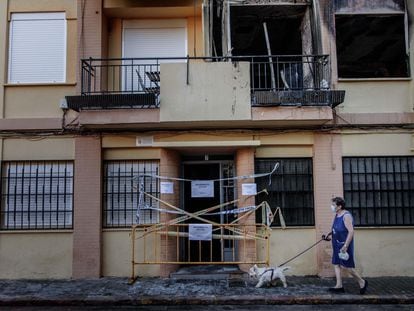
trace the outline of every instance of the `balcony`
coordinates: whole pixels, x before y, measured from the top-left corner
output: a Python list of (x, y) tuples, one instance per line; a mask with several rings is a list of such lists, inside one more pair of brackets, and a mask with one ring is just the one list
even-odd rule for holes
[[(345, 91), (330, 90), (330, 74), (329, 57), (325, 55), (296, 55), (274, 56), (243, 56), (219, 57), (156, 58), (83, 59), (81, 63), (81, 94), (77, 96), (67, 96), (68, 107), (76, 111), (129, 108), (147, 109), (159, 108), (162, 103), (175, 94), (163, 90), (171, 89), (172, 78), (163, 80), (162, 66), (178, 63), (185, 67), (185, 82), (183, 86), (191, 84), (194, 77), (204, 77), (204, 82), (198, 85), (197, 93), (204, 94), (213, 93), (218, 91), (206, 81), (208, 68), (219, 68), (231, 64), (235, 67), (242, 63), (248, 63), (248, 76), (246, 80), (249, 90), (251, 107), (280, 106), (299, 106), (334, 107), (343, 102)], [(211, 75), (212, 81), (220, 77), (220, 70), (217, 75)], [(229, 92), (236, 89), (229, 82), (228, 86)], [(231, 74), (237, 79), (237, 70)], [(201, 63), (203, 67), (194, 66)], [(207, 68), (207, 71), (199, 68)]]

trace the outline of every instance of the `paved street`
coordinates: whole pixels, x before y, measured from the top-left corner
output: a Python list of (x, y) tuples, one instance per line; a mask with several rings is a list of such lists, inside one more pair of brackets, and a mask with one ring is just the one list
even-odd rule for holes
[(62, 307), (64, 306), (56, 307), (14, 307), (0, 308), (0, 310), (21, 311), (83, 311), (87, 310), (92, 311), (101, 311), (105, 310), (112, 311), (119, 310), (126, 311), (130, 310), (149, 311), (188, 311), (192, 310), (203, 311), (251, 311), (254, 307), (254, 311), (268, 311), (272, 310), (283, 311), (326, 311), (334, 309), (338, 311), (386, 311), (391, 310), (414, 311), (414, 305), (351, 305), (348, 304), (344, 305), (291, 305), (287, 306), (281, 305), (276, 306), (272, 305), (259, 305), (255, 306), (237, 305), (223, 305), (219, 306), (215, 305), (205, 306), (196, 305), (178, 306), (140, 306), (90, 307)]

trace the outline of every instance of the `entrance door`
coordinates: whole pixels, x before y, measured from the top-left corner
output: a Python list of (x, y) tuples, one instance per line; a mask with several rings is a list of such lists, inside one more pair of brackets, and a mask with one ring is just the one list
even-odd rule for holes
[[(214, 185), (213, 196), (209, 197), (193, 197), (191, 191), (191, 182), (185, 182), (183, 194), (184, 209), (189, 212), (192, 213), (233, 200), (234, 197), (232, 180), (227, 180), (223, 181), (214, 181)], [(181, 257), (183, 261), (194, 262), (220, 262), (225, 261), (225, 255), (228, 245), (219, 239), (214, 239), (211, 241), (188, 241), (188, 244), (181, 248)], [(185, 179), (198, 180), (208, 180), (233, 177), (233, 163), (229, 162), (225, 163), (221, 162), (208, 162), (204, 163), (184, 163), (183, 176)], [(220, 224), (229, 222), (228, 215), (203, 215), (202, 218)], [(213, 234), (218, 234), (222, 233), (219, 227), (213, 225)], [(206, 223), (200, 220), (192, 218), (186, 223)], [(215, 213), (220, 211), (233, 208), (233, 204), (224, 208), (214, 210)]]

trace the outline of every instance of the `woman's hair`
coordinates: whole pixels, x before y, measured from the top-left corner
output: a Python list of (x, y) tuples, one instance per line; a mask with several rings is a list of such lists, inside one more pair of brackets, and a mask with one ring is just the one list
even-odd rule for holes
[(332, 199), (332, 202), (336, 204), (337, 206), (341, 206), (341, 209), (345, 209), (345, 202), (343, 198), (339, 197), (336, 197)]

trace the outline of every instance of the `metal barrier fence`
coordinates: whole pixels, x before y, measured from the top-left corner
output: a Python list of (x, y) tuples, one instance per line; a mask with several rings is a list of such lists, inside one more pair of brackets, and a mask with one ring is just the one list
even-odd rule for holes
[[(135, 280), (136, 276), (136, 265), (161, 264), (184, 264), (188, 265), (195, 264), (199, 265), (208, 264), (269, 264), (269, 242), (270, 230), (265, 224), (226, 224), (212, 225), (211, 240), (192, 240), (189, 236), (189, 228), (190, 224), (177, 224), (169, 225), (160, 224), (156, 225), (133, 225), (131, 231), (131, 281)], [(252, 247), (254, 250), (253, 254), (251, 251)]]

